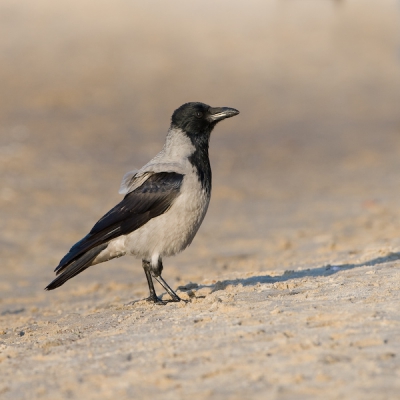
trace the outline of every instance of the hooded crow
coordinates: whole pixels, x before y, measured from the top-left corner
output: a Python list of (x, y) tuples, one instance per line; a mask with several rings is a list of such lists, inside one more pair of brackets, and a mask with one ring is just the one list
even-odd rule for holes
[(240, 112), (234, 108), (220, 107), (214, 108), (199, 102), (191, 102), (183, 105), (174, 111), (164, 147), (154, 158), (139, 170), (128, 172), (123, 178), (119, 192), (125, 195), (124, 199), (100, 219), (86, 236), (75, 244), (60, 262), (55, 271), (58, 275), (45, 289), (52, 290), (62, 285), (68, 280), (93, 265), (126, 255), (130, 255), (141, 258), (150, 293), (148, 300), (162, 304), (166, 303), (157, 297), (153, 283), (152, 277), (165, 289), (174, 301), (181, 300), (161, 276), (163, 268), (162, 260), (163, 256), (172, 256), (182, 251), (190, 245), (206, 214), (211, 196), (211, 170), (208, 151), (211, 131), (219, 121), (236, 115)]

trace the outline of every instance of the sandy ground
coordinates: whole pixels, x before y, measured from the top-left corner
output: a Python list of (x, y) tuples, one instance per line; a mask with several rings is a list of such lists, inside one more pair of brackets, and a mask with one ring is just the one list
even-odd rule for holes
[[(248, 2), (124, 1), (1, 1), (0, 6), (0, 399), (128, 399), (132, 398), (199, 399), (398, 399), (400, 391), (400, 39), (399, 3), (394, 1), (252, 1)], [(42, 290), (53, 278), (53, 269), (71, 245), (85, 235), (98, 218), (121, 199), (117, 192), (123, 173), (143, 164), (161, 149), (172, 111), (185, 101), (202, 101), (213, 105), (239, 108), (241, 115), (218, 126), (212, 137), (213, 194), (209, 212), (192, 246), (176, 258), (164, 259), (164, 278), (189, 302), (156, 306), (140, 300), (147, 296), (147, 284), (139, 261), (126, 257), (93, 267), (53, 292)]]

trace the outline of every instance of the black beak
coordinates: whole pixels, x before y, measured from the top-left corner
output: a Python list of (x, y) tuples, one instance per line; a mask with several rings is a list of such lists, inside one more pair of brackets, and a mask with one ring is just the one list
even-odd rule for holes
[(210, 115), (209, 119), (212, 121), (217, 122), (227, 118), (229, 118), (239, 114), (239, 111), (233, 108), (225, 107), (216, 107), (214, 108), (210, 107), (208, 111), (209, 111)]

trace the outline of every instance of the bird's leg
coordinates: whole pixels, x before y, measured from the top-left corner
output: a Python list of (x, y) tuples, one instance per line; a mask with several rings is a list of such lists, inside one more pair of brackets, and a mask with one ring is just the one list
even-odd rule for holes
[(173, 302), (180, 302), (182, 299), (171, 289), (167, 283), (162, 277), (161, 275), (157, 277), (154, 277), (160, 284), (168, 293), (171, 297)]
[(161, 256), (158, 261), (157, 267), (151, 266), (151, 273), (152, 275), (168, 293), (171, 297), (173, 302), (177, 302), (181, 301), (181, 298), (174, 292), (163, 278), (162, 279), (161, 273), (163, 269), (163, 265), (162, 263)]
[(159, 298), (157, 296), (154, 287), (151, 274), (151, 265), (149, 261), (143, 259), (142, 262), (142, 266), (144, 270), (147, 280), (149, 288), (150, 296), (145, 300), (152, 301), (157, 304), (167, 304)]

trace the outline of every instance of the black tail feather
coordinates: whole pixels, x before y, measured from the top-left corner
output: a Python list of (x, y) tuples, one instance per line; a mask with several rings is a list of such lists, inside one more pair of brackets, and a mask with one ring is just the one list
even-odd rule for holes
[(103, 244), (91, 249), (78, 258), (73, 261), (68, 265), (62, 267), (62, 273), (53, 280), (44, 290), (52, 290), (64, 284), (68, 280), (77, 275), (89, 267), (98, 254), (106, 248), (108, 244)]

